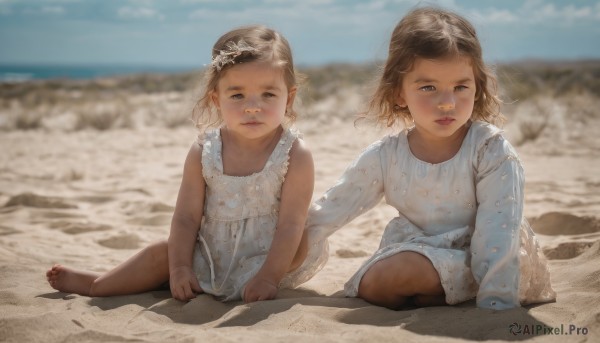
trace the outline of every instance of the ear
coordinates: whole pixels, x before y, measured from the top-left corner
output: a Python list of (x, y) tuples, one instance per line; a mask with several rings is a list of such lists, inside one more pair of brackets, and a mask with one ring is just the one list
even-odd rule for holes
[(395, 104), (401, 107), (407, 107), (407, 103), (406, 103), (404, 95), (402, 89), (398, 89), (394, 94), (395, 102)]
[(297, 87), (292, 87), (288, 92), (287, 100), (286, 104), (286, 108), (291, 108), (294, 102), (296, 94), (297, 94)]
[(220, 110), (220, 104), (218, 94), (216, 90), (211, 90), (209, 94), (211, 100), (213, 104), (217, 109), (218, 110)]

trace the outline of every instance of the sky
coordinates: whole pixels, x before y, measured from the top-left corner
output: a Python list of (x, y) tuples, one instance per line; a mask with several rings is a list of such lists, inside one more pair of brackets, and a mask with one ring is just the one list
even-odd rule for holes
[(527, 59), (561, 59), (600, 58), (600, 0), (589, 1), (529, 0), (433, 0), (427, 1), (405, 0), (237, 0), (0, 0), (0, 64), (116, 65), (202, 66), (210, 63), (210, 49), (221, 34), (237, 26), (252, 24), (265, 24), (277, 30), (287, 37), (292, 47), (296, 64), (300, 66), (319, 65), (336, 62), (359, 63), (385, 59), (390, 34), (399, 19), (413, 7), (426, 4), (435, 5), (458, 12), (471, 21), (477, 28), (487, 62), (504, 62)]

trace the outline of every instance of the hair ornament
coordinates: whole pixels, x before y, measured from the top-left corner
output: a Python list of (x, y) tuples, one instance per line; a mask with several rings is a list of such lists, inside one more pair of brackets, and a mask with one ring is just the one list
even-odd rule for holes
[(230, 41), (226, 43), (225, 49), (219, 51), (219, 54), (212, 59), (211, 66), (215, 68), (217, 71), (221, 71), (226, 65), (231, 64), (235, 64), (235, 59), (241, 55), (245, 53), (255, 53), (259, 52), (259, 50), (247, 44), (243, 39), (237, 42)]

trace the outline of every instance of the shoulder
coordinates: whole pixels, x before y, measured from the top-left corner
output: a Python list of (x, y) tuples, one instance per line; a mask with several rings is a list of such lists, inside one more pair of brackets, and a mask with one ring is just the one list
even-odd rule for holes
[(289, 154), (289, 160), (291, 165), (297, 164), (304, 165), (308, 164), (313, 165), (313, 160), (312, 153), (306, 142), (301, 138), (296, 138), (291, 147)]
[(293, 126), (284, 130), (282, 141), (289, 141), (286, 145), (286, 142), (282, 143), (285, 147), (289, 143), (289, 145), (286, 149), (289, 156), (289, 162), (291, 163), (295, 161), (298, 162), (303, 162), (312, 161), (312, 154), (310, 149), (307, 143), (303, 138), (302, 133), (295, 127)]
[(469, 129), (468, 136), (471, 141), (476, 144), (480, 142), (484, 142), (494, 137), (497, 137), (502, 135), (503, 130), (499, 128), (494, 125), (481, 121), (473, 121)]
[(185, 165), (184, 165), (186, 169), (191, 168), (197, 168), (202, 169), (202, 154), (204, 150), (204, 144), (199, 141), (195, 141), (191, 146), (189, 150), (186, 158)]
[(220, 140), (220, 129), (218, 128), (214, 128), (216, 129), (211, 129), (203, 131), (197, 135), (196, 144), (202, 147), (206, 146), (208, 148), (205, 150), (210, 150), (210, 147), (214, 145), (216, 142)]
[(469, 134), (473, 150), (475, 167), (480, 172), (495, 168), (506, 161), (512, 161), (520, 166), (518, 155), (515, 149), (503, 135), (504, 131), (491, 124), (477, 121), (472, 124)]
[(301, 138), (297, 138), (292, 145), (289, 154), (289, 159), (286, 165), (283, 181), (286, 189), (295, 189), (294, 193), (298, 192), (299, 189), (310, 189), (312, 195), (312, 190), (314, 186), (314, 163), (312, 154), (305, 141)]
[(516, 152), (508, 140), (503, 135), (503, 130), (491, 124), (480, 121), (474, 121), (471, 126), (467, 135), (467, 144), (471, 147), (473, 152), (480, 158), (482, 154), (485, 154), (493, 151), (497, 153), (502, 152), (516, 156)]
[(361, 156), (369, 156), (373, 158), (379, 158), (382, 156), (386, 156), (393, 155), (397, 154), (398, 150), (403, 148), (406, 144), (407, 140), (406, 139), (407, 130), (401, 130), (403, 131), (393, 134), (389, 134), (374, 142), (365, 148), (361, 154)]

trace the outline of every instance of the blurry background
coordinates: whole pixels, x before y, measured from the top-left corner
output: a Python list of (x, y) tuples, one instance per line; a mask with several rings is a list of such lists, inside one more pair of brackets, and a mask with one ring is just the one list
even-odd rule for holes
[(278, 29), (291, 41), (298, 65), (318, 65), (335, 62), (368, 62), (385, 58), (388, 36), (400, 17), (408, 10), (418, 4), (434, 4), (460, 12), (475, 24), (479, 30), (487, 60), (504, 62), (530, 58), (559, 59), (576, 59), (600, 57), (600, 1), (579, 1), (541, 0), (517, 1), (470, 0), (460, 1), (449, 0), (429, 1), (401, 0), (308, 0), (300, 1), (278, 0), (169, 0), (0, 0), (0, 63), (9, 64), (81, 66), (86, 65), (128, 65), (132, 67), (151, 66), (158, 68), (197, 68), (209, 62), (211, 46), (222, 33), (236, 26), (254, 23), (263, 23)]
[(291, 43), (297, 64), (308, 77), (302, 96), (303, 118), (319, 122), (351, 118), (361, 109), (380, 64), (385, 58), (389, 36), (397, 21), (412, 7), (425, 4), (438, 5), (459, 12), (473, 22), (479, 31), (486, 60), (497, 68), (502, 93), (506, 104), (503, 109), (517, 127), (514, 131), (517, 145), (536, 139), (552, 128), (560, 130), (566, 119), (596, 117), (600, 84), (600, 1), (514, 0), (419, 1), (409, 0), (317, 0), (297, 1), (275, 0), (242, 1), (192, 0), (163, 1), (145, 0), (0, 0), (0, 130), (39, 129), (70, 131), (85, 129), (138, 128), (149, 126), (175, 127), (189, 124), (189, 115), (200, 80), (200, 70), (209, 63), (212, 44), (225, 31), (244, 24), (263, 23), (282, 32)]

